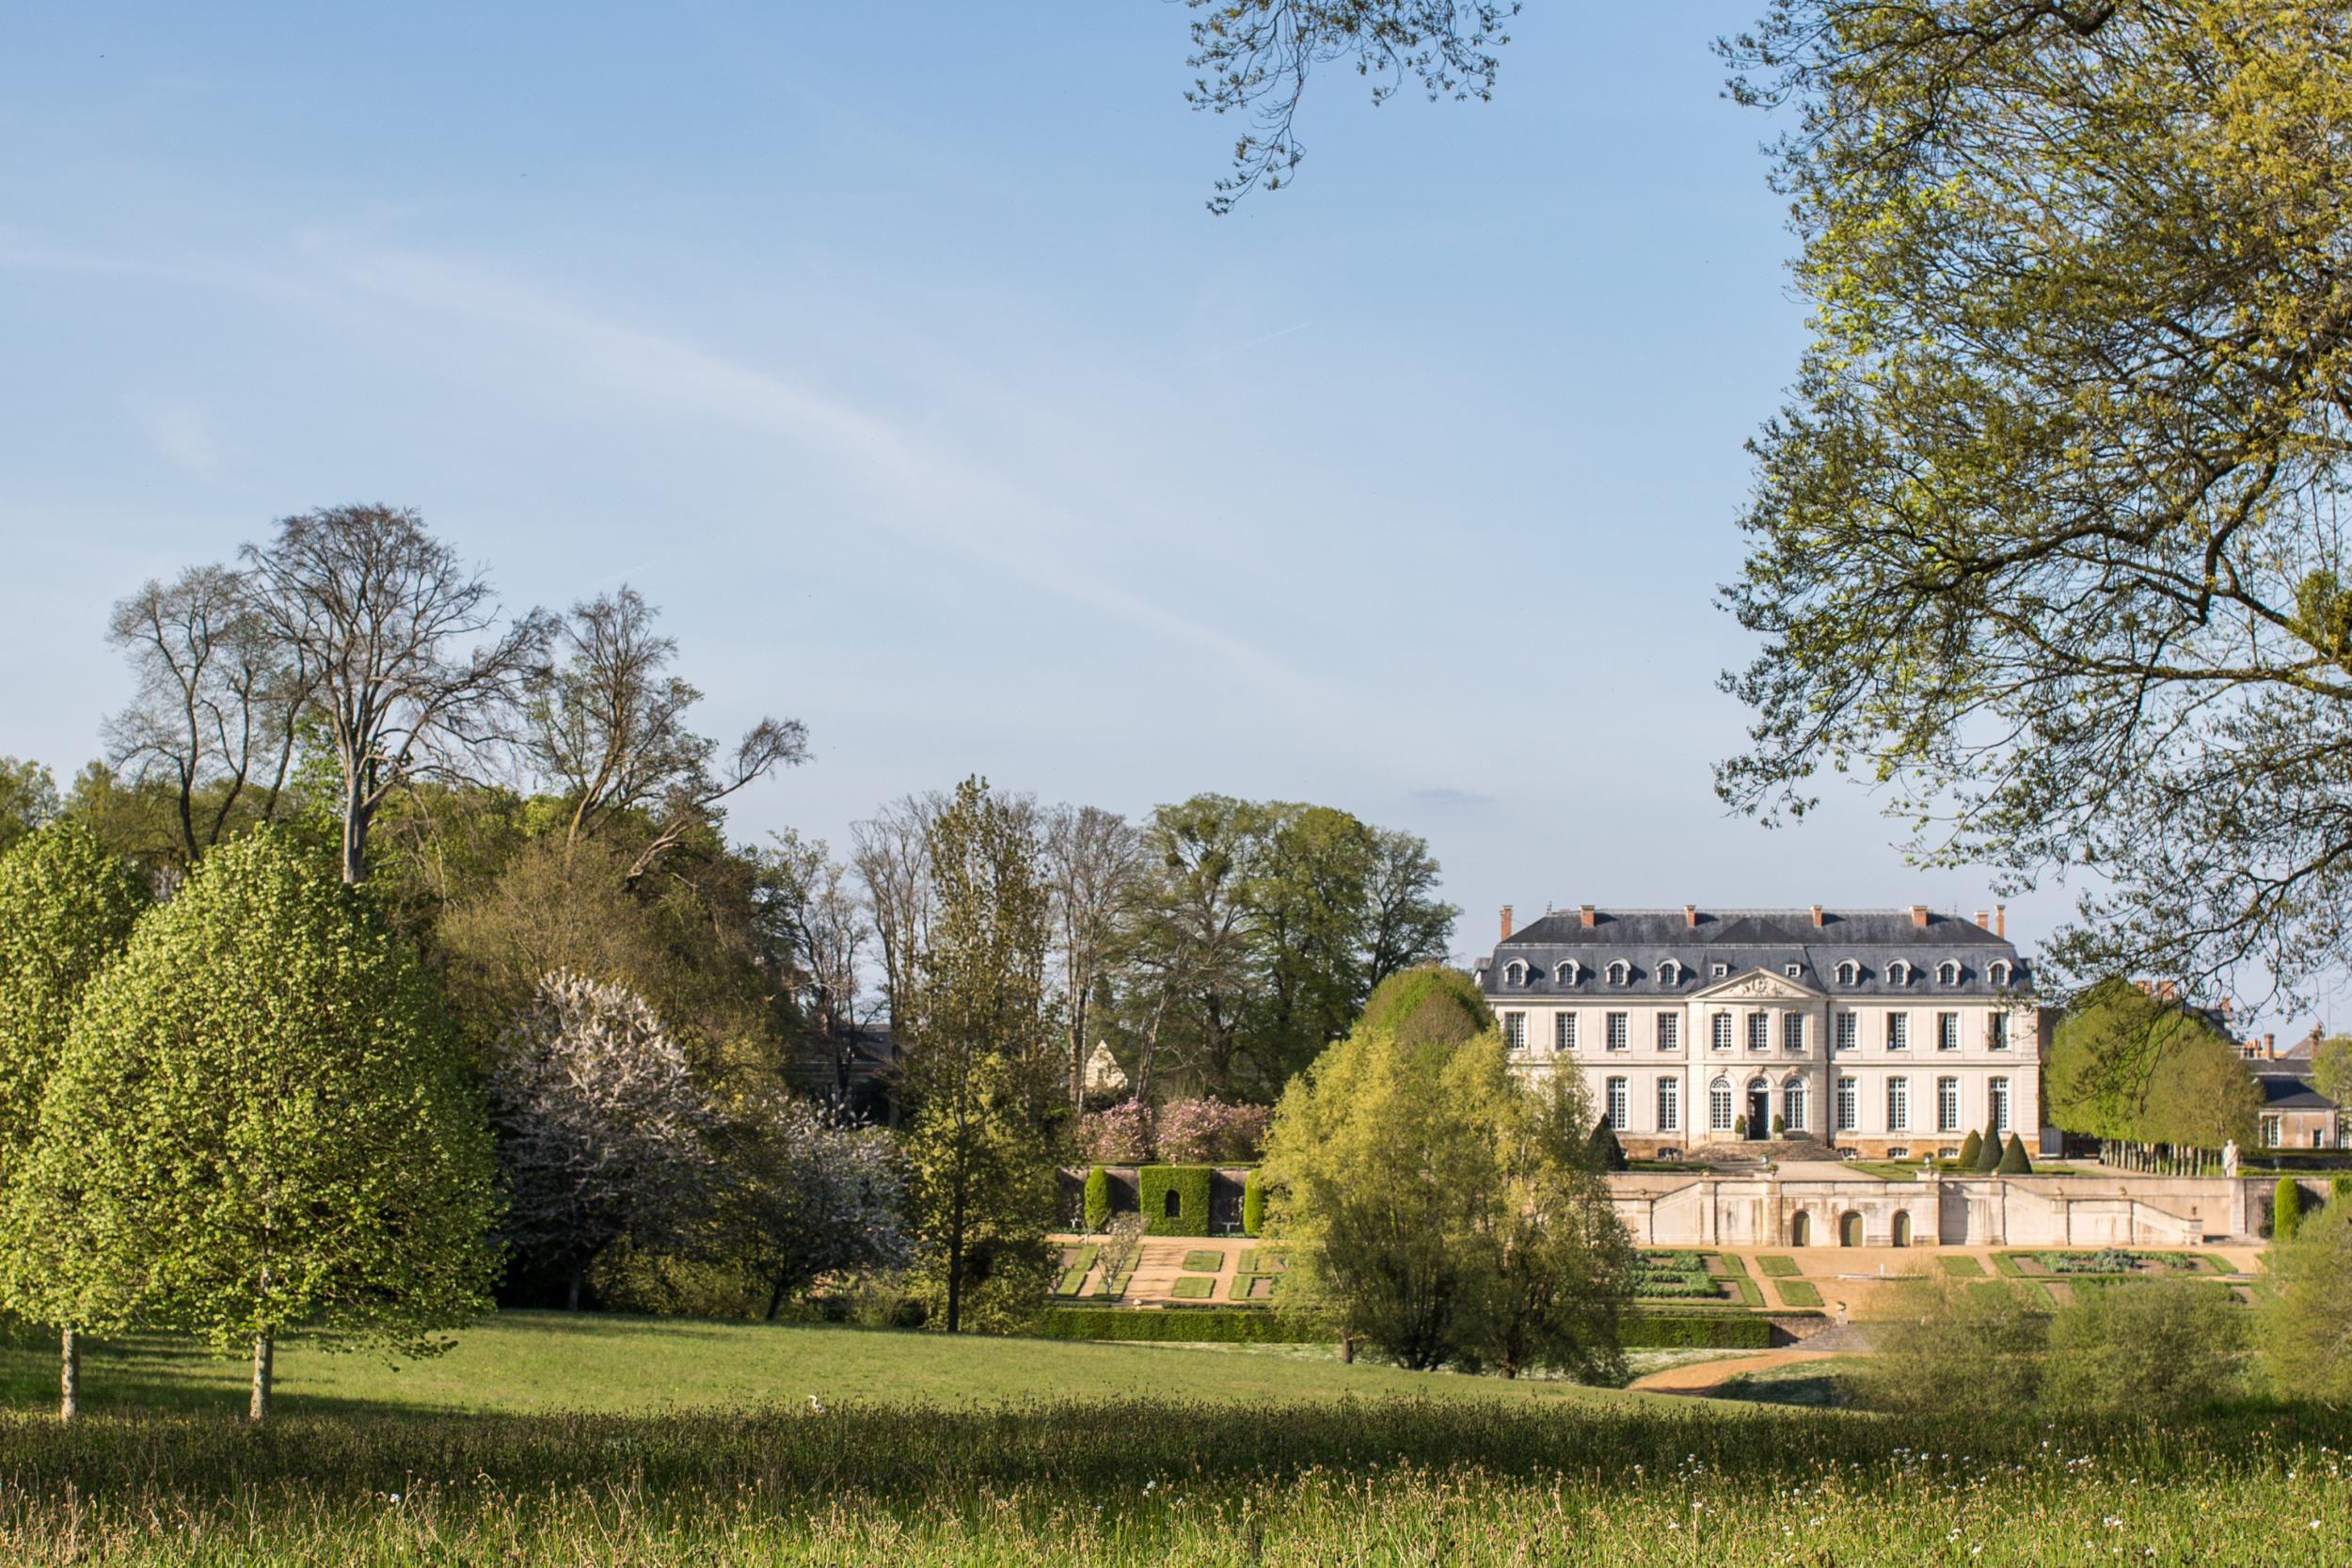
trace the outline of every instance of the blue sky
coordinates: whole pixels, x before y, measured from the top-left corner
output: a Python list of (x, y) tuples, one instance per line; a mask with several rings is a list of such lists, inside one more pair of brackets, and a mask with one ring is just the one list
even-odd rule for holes
[[(1804, 336), (1783, 267), (1790, 244), (1757, 147), (1774, 126), (1723, 101), (1709, 38), (1751, 21), (1759, 2), (1606, 8), (1541, 1), (1518, 23), (1494, 104), (1369, 106), (1354, 76), (1330, 71), (1309, 96), (1303, 179), (1219, 220), (1202, 209), (1236, 127), (1184, 107), (1186, 11), (1159, 0), (983, 6), (167, 7), (26, 2), (0, 27), (0, 656), (15, 673), (0, 751), (78, 768), (126, 683), (103, 636), (107, 605), (147, 577), (229, 554), (282, 513), (358, 499), (416, 505), (520, 602), (561, 605), (627, 579), (662, 608), (721, 734), (769, 711), (807, 721), (818, 760), (741, 800), (739, 834), (791, 824), (836, 842), (879, 800), (981, 770), (1002, 785), (1135, 812), (1201, 790), (1324, 801), (1426, 834), (1445, 865), (1465, 954), (1490, 943), (1497, 905), (1599, 904), (1986, 904), (1981, 876), (1913, 873), (1857, 789), (1801, 830), (1770, 832), (1723, 815), (1708, 769), (1743, 733), (1714, 675), (1749, 649), (1712, 594), (1737, 570), (1746, 436), (1776, 404)], [(2011, 905), (2011, 934), (2037, 939), (2069, 901), (2047, 892)]]

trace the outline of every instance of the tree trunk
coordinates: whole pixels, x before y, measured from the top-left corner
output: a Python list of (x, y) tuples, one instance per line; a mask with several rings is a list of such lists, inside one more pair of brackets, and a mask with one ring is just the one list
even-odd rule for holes
[(571, 1260), (568, 1280), (566, 1310), (577, 1311), (580, 1309), (583, 1286), (584, 1259), (576, 1257)]
[(1340, 1358), (1343, 1364), (1352, 1364), (1355, 1357), (1355, 1340), (1353, 1335), (1343, 1332), (1340, 1338)]
[(252, 1380), (248, 1417), (249, 1421), (258, 1423), (266, 1420), (270, 1411), (274, 1349), (274, 1337), (266, 1332), (257, 1336), (254, 1342), (252, 1368)]
[(766, 1321), (772, 1322), (777, 1318), (786, 1293), (787, 1276), (779, 1273), (773, 1282), (765, 1315)]
[(79, 1414), (81, 1350), (78, 1335), (74, 1329), (68, 1327), (61, 1332), (61, 1355), (59, 1418), (61, 1421), (72, 1421)]

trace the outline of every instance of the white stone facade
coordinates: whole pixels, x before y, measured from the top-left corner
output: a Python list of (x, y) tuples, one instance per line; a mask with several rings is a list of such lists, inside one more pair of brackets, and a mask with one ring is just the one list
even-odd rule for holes
[(1867, 1156), (1915, 1159), (1956, 1151), (1969, 1132), (1994, 1124), (2037, 1147), (2041, 1129), (2039, 1015), (2013, 948), (1983, 925), (1914, 911), (1754, 911), (1718, 917), (1692, 911), (1555, 915), (1502, 942), (1478, 974), (1520, 1069), (1531, 1074), (1577, 1069), (1630, 1153), (1655, 1155), (1786, 1132)]

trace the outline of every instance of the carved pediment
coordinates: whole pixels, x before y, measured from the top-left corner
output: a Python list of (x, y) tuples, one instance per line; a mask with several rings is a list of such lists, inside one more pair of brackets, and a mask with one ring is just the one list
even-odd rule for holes
[(1801, 982), (1758, 967), (1710, 984), (1696, 993), (1698, 998), (1710, 1001), (1799, 1002), (1820, 1000), (1823, 993)]

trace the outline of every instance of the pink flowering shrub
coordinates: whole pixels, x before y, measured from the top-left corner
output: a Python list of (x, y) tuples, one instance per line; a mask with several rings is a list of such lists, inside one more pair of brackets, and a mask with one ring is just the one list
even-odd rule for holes
[(1150, 1160), (1154, 1143), (1154, 1117), (1152, 1108), (1132, 1098), (1100, 1112), (1082, 1115), (1077, 1121), (1076, 1139), (1080, 1157), (1092, 1164), (1137, 1164)]
[(1270, 1120), (1270, 1110), (1261, 1106), (1231, 1106), (1212, 1097), (1171, 1101), (1161, 1110), (1158, 1122), (1157, 1154), (1160, 1160), (1172, 1164), (1235, 1163), (1254, 1160)]

